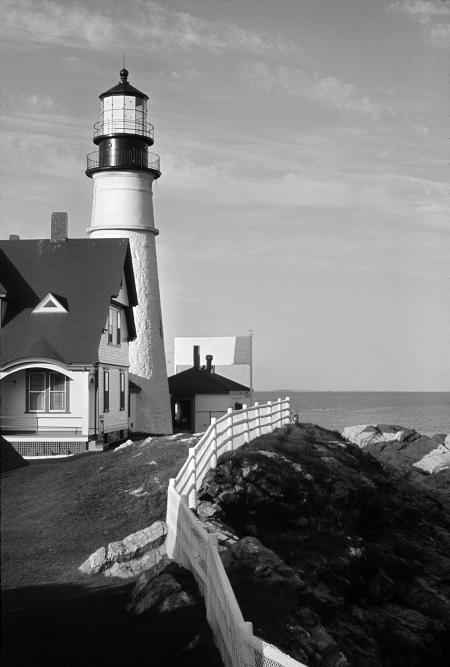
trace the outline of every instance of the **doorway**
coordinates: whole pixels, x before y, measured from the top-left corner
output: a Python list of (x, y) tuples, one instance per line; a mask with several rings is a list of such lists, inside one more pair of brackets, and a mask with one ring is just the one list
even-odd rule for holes
[(174, 432), (194, 432), (194, 404), (195, 402), (194, 397), (178, 397), (174, 396), (171, 401), (172, 409), (172, 419)]

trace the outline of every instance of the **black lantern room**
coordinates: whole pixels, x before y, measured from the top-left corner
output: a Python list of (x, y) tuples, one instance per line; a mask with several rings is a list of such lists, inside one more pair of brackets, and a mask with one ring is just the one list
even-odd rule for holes
[(101, 105), (101, 120), (95, 123), (93, 140), (99, 149), (88, 155), (86, 174), (91, 177), (94, 172), (106, 170), (144, 170), (152, 172), (156, 179), (160, 176), (159, 156), (148, 151), (148, 147), (154, 144), (154, 126), (147, 121), (147, 104), (148, 96), (131, 85), (128, 81), (128, 70), (122, 69), (120, 73), (120, 83), (100, 95)]

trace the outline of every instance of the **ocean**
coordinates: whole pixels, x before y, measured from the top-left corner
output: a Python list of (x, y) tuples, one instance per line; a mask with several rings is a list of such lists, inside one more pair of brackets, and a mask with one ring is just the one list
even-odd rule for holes
[(293, 413), (298, 415), (299, 422), (311, 422), (332, 430), (340, 431), (346, 426), (361, 424), (388, 424), (405, 426), (427, 435), (438, 433), (450, 433), (450, 392), (315, 392), (280, 390), (276, 391), (254, 391), (254, 401), (261, 403), (289, 396)]

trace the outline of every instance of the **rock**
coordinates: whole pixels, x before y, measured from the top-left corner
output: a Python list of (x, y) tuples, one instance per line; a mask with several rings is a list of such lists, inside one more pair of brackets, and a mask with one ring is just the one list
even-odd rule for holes
[(442, 470), (450, 468), (450, 445), (442, 444), (432, 450), (418, 461), (413, 464), (416, 468), (421, 469), (431, 474), (433, 474)]
[(133, 587), (126, 611), (132, 616), (133, 624), (138, 624), (144, 633), (147, 623), (153, 637), (159, 630), (164, 634), (173, 632), (174, 646), (167, 655), (155, 661), (155, 657), (151, 652), (144, 656), (137, 653), (131, 644), (129, 648), (129, 660), (124, 663), (128, 665), (146, 664), (157, 665), (179, 665), (219, 667), (223, 665), (210, 628), (206, 620), (205, 607), (192, 574), (164, 555), (161, 560), (138, 578)]
[(431, 489), (436, 488), (450, 494), (450, 485), (442, 482), (447, 477), (442, 477), (435, 482), (427, 479), (428, 475), (434, 475), (450, 468), (450, 435), (444, 434), (437, 434), (431, 437), (422, 435), (413, 430), (399, 426), (373, 425), (359, 425), (345, 428), (341, 434), (345, 439), (371, 454), (383, 463), (391, 466), (400, 473), (405, 474), (410, 473), (410, 478)]
[(115, 448), (114, 449), (113, 451), (116, 452), (121, 451), (126, 448), (134, 444), (133, 440), (129, 439), (127, 441), (121, 444)]
[(251, 581), (253, 585), (269, 590), (271, 595), (280, 598), (282, 606), (289, 604), (291, 598), (296, 599), (296, 594), (306, 587), (300, 576), (273, 551), (265, 547), (256, 538), (246, 537), (231, 545), (228, 551), (223, 554), (222, 559), (227, 572), (234, 578), (238, 577)]
[(199, 596), (194, 594), (191, 581), (190, 590), (186, 590), (186, 578), (190, 576), (185, 570), (165, 556), (149, 571), (141, 575), (136, 583), (132, 593), (132, 598), (127, 610), (138, 615), (148, 612), (159, 613), (170, 613), (186, 607), (195, 607), (199, 605)]
[[(221, 555), (244, 617), (254, 623), (255, 633), (309, 667), (346, 665), (374, 667), (406, 664), (423, 667), (446, 667), (450, 650), (450, 520), (440, 496), (429, 494), (425, 487), (411, 481), (411, 475), (445, 481), (446, 469), (430, 475), (412, 467), (411, 460), (418, 460), (445, 443), (445, 439), (425, 438), (407, 428), (378, 426), (376, 442), (363, 448), (345, 442), (338, 434), (305, 423), (256, 439), (234, 452), (223, 455), (204, 479), (198, 495), (216, 521), (240, 539)], [(398, 471), (411, 470), (401, 476), (384, 462), (399, 457)]]
[(122, 562), (116, 562), (102, 572), (105, 576), (121, 578), (124, 579), (134, 577), (146, 571), (160, 561), (162, 557), (166, 555), (166, 547), (164, 543), (147, 552), (139, 558), (135, 558), (131, 560)]
[(101, 547), (90, 555), (87, 560), (80, 565), (78, 569), (85, 574), (93, 575), (99, 573), (106, 564), (107, 561), (106, 556), (106, 547)]
[(198, 503), (197, 508), (197, 512), (198, 516), (201, 521), (206, 521), (212, 518), (216, 514), (217, 508), (212, 502), (205, 501)]
[[(227, 552), (222, 555), (223, 562), (233, 587), (238, 592), (238, 599), (244, 618), (249, 617), (266, 635), (269, 642), (279, 645), (280, 637), (284, 635), (291, 656), (303, 661), (309, 656), (310, 664), (347, 665), (345, 657), (338, 651), (336, 642), (321, 623), (318, 615), (309, 608), (302, 605), (308, 602), (317, 603), (319, 596), (317, 592), (307, 587), (300, 574), (287, 564), (272, 550), (265, 548), (256, 538), (246, 537), (233, 544)], [(283, 618), (281, 624), (274, 620)], [(295, 645), (291, 645), (292, 638), (295, 638)], [(328, 662), (324, 662), (326, 656), (330, 656)]]
[(159, 560), (165, 552), (165, 541), (167, 533), (167, 525), (161, 521), (157, 521), (150, 526), (134, 533), (119, 541), (110, 543), (105, 547), (101, 547), (88, 558), (78, 569), (85, 574), (96, 574), (101, 572), (108, 576), (117, 576), (123, 578), (131, 577)]

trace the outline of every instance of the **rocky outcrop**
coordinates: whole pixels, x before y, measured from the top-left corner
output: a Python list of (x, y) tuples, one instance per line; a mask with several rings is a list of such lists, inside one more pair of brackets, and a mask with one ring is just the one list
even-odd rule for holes
[(157, 521), (149, 527), (128, 536), (120, 541), (113, 542), (96, 550), (78, 569), (82, 572), (89, 575), (102, 573), (106, 576), (125, 578), (133, 577), (150, 568), (161, 559), (166, 552), (165, 547), (165, 540), (167, 533), (167, 525), (161, 521)]
[[(234, 589), (238, 591), (240, 600), (251, 601), (241, 607), (244, 617), (253, 619), (255, 634), (264, 634), (264, 628), (270, 623), (272, 636), (277, 638), (277, 645), (282, 637), (285, 650), (307, 665), (310, 658), (318, 664), (325, 664), (329, 667), (344, 667), (349, 663), (339, 650), (337, 643), (321, 623), (318, 616), (307, 606), (302, 606), (302, 601), (308, 601), (315, 593), (292, 567), (288, 566), (275, 552), (263, 546), (260, 541), (252, 537), (245, 537), (234, 544), (223, 556), (223, 562)], [(301, 649), (298, 645), (301, 636)]]
[(141, 574), (134, 587), (132, 593), (131, 601), (126, 609), (138, 615), (148, 612), (169, 613), (187, 607), (194, 607), (200, 604), (200, 600), (197, 589), (193, 586), (186, 585), (186, 571), (166, 556), (163, 556), (159, 562), (146, 572)]
[(171, 655), (165, 656), (165, 660), (153, 662), (153, 655), (149, 655), (151, 664), (209, 667), (224, 667), (206, 619), (204, 603), (192, 574), (164, 555), (159, 562), (148, 571), (140, 575), (133, 588), (130, 601), (127, 608), (130, 615), (134, 615), (136, 623), (147, 621), (151, 629), (160, 628), (162, 635), (170, 631), (178, 645), (174, 645)]
[(254, 622), (254, 632), (310, 667), (346, 665), (364, 667), (408, 665), (412, 667), (446, 666), (450, 648), (450, 519), (440, 501), (416, 483), (379, 462), (360, 448), (345, 442), (341, 435), (304, 423), (255, 440), (236, 451), (221, 457), (216, 468), (206, 475), (199, 493), (199, 511), (239, 538), (222, 556), (244, 617)]
[(411, 429), (395, 425), (358, 425), (345, 428), (342, 432), (343, 438), (363, 449), (385, 463), (389, 464), (398, 470), (407, 471), (413, 466), (418, 469), (431, 474), (450, 468), (450, 436), (443, 434), (438, 434), (432, 437), (422, 435)]

